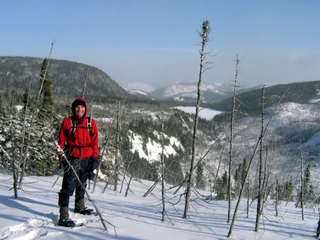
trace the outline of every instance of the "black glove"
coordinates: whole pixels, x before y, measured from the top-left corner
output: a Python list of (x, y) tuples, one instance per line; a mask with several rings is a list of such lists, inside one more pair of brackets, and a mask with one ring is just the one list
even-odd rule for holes
[(94, 180), (95, 176), (95, 173), (92, 171), (88, 172), (87, 172), (89, 180)]
[(94, 172), (93, 171), (98, 167), (99, 163), (99, 157), (91, 157), (89, 161), (88, 165), (86, 169), (87, 175), (88, 173), (88, 178), (91, 180), (93, 180), (95, 176)]
[(90, 161), (92, 165), (92, 170), (94, 170), (98, 168), (99, 164), (99, 157), (91, 157)]

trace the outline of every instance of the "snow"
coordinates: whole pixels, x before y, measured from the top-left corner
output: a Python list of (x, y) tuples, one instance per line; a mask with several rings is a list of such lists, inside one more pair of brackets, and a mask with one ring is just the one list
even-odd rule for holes
[(184, 148), (181, 143), (178, 139), (174, 137), (170, 137), (170, 144), (180, 148), (180, 149), (184, 150)]
[[(223, 113), (222, 111), (214, 110), (216, 109), (205, 108), (201, 108), (199, 112), (199, 117), (208, 120), (212, 120), (215, 116)], [(182, 111), (187, 112), (185, 113), (195, 114), (196, 107), (186, 106), (176, 106), (178, 107), (173, 107), (175, 108)]]
[(16, 105), (15, 107), (19, 112), (22, 108), (23, 110), (23, 106), (21, 105)]
[[(129, 138), (131, 142), (132, 146), (132, 153), (136, 152), (137, 151), (139, 155), (140, 158), (144, 158), (145, 159), (151, 163), (159, 160), (162, 153), (162, 148), (161, 144), (149, 138), (146, 144), (146, 153), (143, 146), (143, 140), (141, 135), (134, 134), (132, 131), (130, 131)], [(168, 138), (170, 141), (170, 145), (165, 145), (163, 148), (163, 154), (168, 157), (170, 155), (176, 155), (177, 153), (173, 146), (174, 145), (183, 149), (183, 147), (180, 142), (176, 138), (172, 137), (168, 137), (168, 136), (164, 134), (164, 138)], [(160, 136), (158, 132), (154, 131), (154, 135), (160, 138)]]
[[(183, 219), (184, 201), (178, 201), (181, 192), (174, 196), (167, 185), (166, 195), (172, 202), (179, 202), (173, 206), (166, 201), (166, 211), (167, 215), (164, 222), (161, 221), (161, 210), (162, 212), (160, 189), (156, 188), (148, 197), (142, 197), (145, 192), (152, 186), (153, 182), (133, 180), (127, 197), (124, 196), (124, 191), (120, 193), (107, 188), (106, 193), (101, 193), (105, 183), (99, 183), (94, 193), (88, 190), (91, 199), (95, 201), (104, 218), (115, 227), (107, 223), (108, 231), (104, 230), (98, 216), (85, 216), (73, 213), (73, 196), (70, 200), (70, 217), (80, 223), (84, 222), (85, 226), (76, 228), (67, 228), (56, 226), (58, 215), (57, 196), (61, 186), (61, 176), (55, 185), (54, 183), (58, 176), (44, 177), (29, 176), (24, 178), (23, 191), (19, 190), (17, 199), (12, 198), (13, 194), (12, 187), (12, 176), (7, 172), (1, 171), (0, 176), (0, 239), (21, 239), (25, 240), (44, 239), (58, 240), (65, 239), (96, 239), (141, 240), (174, 240), (178, 239), (189, 240), (221, 240), (225, 239), (244, 240), (253, 239), (260, 240), (313, 239), (318, 218), (318, 211), (313, 208), (305, 208), (305, 220), (301, 220), (301, 209), (295, 208), (293, 203), (283, 203), (279, 209), (279, 216), (276, 217), (272, 200), (268, 201), (261, 219), (259, 232), (254, 232), (256, 201), (251, 205), (249, 218), (247, 218), (245, 200), (240, 205), (232, 236), (227, 238), (230, 225), (227, 221), (227, 201), (211, 201), (207, 202), (193, 195), (188, 219)], [(92, 207), (90, 203), (86, 202), (87, 207)], [(232, 205), (234, 210), (235, 201)]]

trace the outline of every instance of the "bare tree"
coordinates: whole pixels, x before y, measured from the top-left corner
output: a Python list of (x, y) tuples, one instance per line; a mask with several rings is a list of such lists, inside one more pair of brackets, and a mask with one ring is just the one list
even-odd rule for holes
[[(21, 164), (23, 162), (23, 158), (25, 143), (26, 130), (27, 116), (29, 100), (30, 82), (29, 84), (29, 87), (27, 88), (25, 93), (24, 96), (24, 105), (23, 122), (23, 126), (21, 139), (20, 154), (20, 160)], [(24, 169), (23, 170), (24, 172)]]
[(280, 189), (279, 184), (279, 179), (276, 180), (275, 195), (276, 195), (275, 198), (275, 208), (276, 216), (278, 216), (279, 200), (279, 187)]
[(114, 166), (115, 164), (114, 175), (114, 191), (117, 191), (118, 179), (119, 170), (120, 166), (119, 154), (120, 140), (120, 103), (119, 101), (118, 107), (116, 131), (116, 138), (115, 155), (115, 161)]
[(277, 109), (286, 93), (289, 89), (290, 88), (288, 88), (285, 93), (284, 93), (275, 107), (268, 121), (264, 130), (260, 136), (254, 147), (252, 156), (251, 157), (249, 161), (248, 166), (246, 173), (244, 177), (244, 181), (242, 186), (240, 190), (239, 196), (237, 201), (233, 216), (230, 226), (229, 231), (227, 236), (230, 237), (232, 234), (233, 228), (235, 223), (237, 212), (239, 207), (243, 192), (245, 188), (244, 185), (248, 177), (249, 173), (252, 163), (257, 151), (261, 141), (265, 134), (267, 133), (268, 129), (269, 126)]
[(191, 162), (189, 174), (187, 182), (187, 187), (185, 199), (185, 206), (184, 211), (183, 218), (187, 218), (188, 214), (190, 201), (191, 189), (193, 186), (193, 174), (195, 162), (195, 155), (196, 139), (198, 120), (198, 116), (200, 107), (201, 87), (202, 76), (203, 72), (207, 70), (208, 69), (205, 65), (209, 64), (204, 62), (206, 54), (205, 52), (205, 48), (206, 44), (209, 40), (208, 34), (209, 35), (211, 29), (209, 21), (204, 21), (202, 25), (202, 30), (199, 34), (202, 39), (201, 45), (200, 56), (200, 67), (198, 84), (197, 93), (196, 109), (195, 113), (193, 131), (192, 143), (192, 147), (191, 151), (192, 153), (191, 158)]
[(300, 142), (300, 157), (301, 161), (300, 174), (300, 189), (301, 187), (300, 196), (301, 210), (302, 220), (304, 220), (304, 201), (305, 185), (306, 185), (304, 179), (304, 160), (301, 143), (301, 139)]
[(243, 186), (245, 187), (245, 190), (247, 190), (247, 197), (246, 208), (247, 218), (249, 218), (250, 208), (250, 173), (248, 173), (247, 180), (246, 178), (243, 182)]
[(161, 128), (162, 132), (161, 133), (161, 146), (162, 150), (161, 155), (160, 169), (161, 179), (161, 190), (162, 208), (162, 221), (166, 220), (165, 219), (166, 212), (165, 203), (165, 175), (164, 177), (165, 171), (164, 154), (164, 140), (163, 131), (164, 125), (162, 121)]
[(236, 70), (234, 84), (233, 100), (232, 105), (231, 119), (230, 130), (230, 139), (229, 148), (230, 146), (229, 153), (229, 159), (228, 178), (228, 217), (227, 222), (230, 222), (231, 214), (231, 209), (232, 191), (232, 187), (231, 180), (232, 172), (233, 152), (234, 129), (236, 113), (236, 94), (237, 84), (238, 74), (239, 68), (238, 68), (240, 61), (237, 54), (236, 59)]
[(258, 167), (259, 170), (258, 175), (258, 188), (257, 205), (256, 222), (255, 227), (255, 231), (258, 232), (259, 228), (259, 224), (260, 218), (262, 214), (263, 210), (263, 154), (264, 132), (264, 107), (265, 89), (264, 86), (262, 91), (261, 108), (261, 130), (260, 151)]

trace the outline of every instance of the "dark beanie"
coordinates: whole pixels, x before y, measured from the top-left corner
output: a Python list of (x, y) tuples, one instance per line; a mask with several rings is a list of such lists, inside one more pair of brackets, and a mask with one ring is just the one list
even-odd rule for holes
[(80, 105), (86, 107), (86, 105), (84, 101), (78, 101), (80, 102), (76, 102), (75, 107)]

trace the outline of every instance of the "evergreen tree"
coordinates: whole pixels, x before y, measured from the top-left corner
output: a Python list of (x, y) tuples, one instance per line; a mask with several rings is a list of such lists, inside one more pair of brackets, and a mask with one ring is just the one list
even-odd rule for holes
[(4, 114), (5, 107), (2, 95), (0, 95), (0, 115), (3, 114)]
[(203, 167), (203, 163), (199, 163), (197, 166), (196, 182), (196, 187), (202, 189), (204, 189), (205, 185), (205, 183), (203, 179), (203, 173), (204, 169)]
[(29, 93), (29, 89), (27, 88), (26, 88), (23, 95), (23, 112), (25, 112), (28, 107), (30, 107)]
[(248, 166), (247, 165), (247, 160), (245, 159), (244, 158), (243, 163), (241, 166), (242, 167), (241, 170), (241, 184), (243, 185), (245, 181), (245, 177), (247, 170)]
[(308, 164), (305, 172), (304, 183), (304, 191), (305, 201), (310, 202), (314, 201), (315, 197), (316, 199), (314, 187), (311, 183), (311, 168), (310, 164)]
[(292, 179), (291, 180), (285, 183), (285, 186), (284, 191), (285, 189), (284, 195), (284, 199), (287, 201), (292, 201), (293, 199), (293, 192), (294, 188), (293, 184)]
[(40, 82), (42, 85), (41, 97), (40, 108), (40, 113), (39, 115), (40, 119), (50, 119), (52, 115), (53, 100), (52, 97), (51, 86), (52, 82), (49, 77), (48, 68), (48, 60), (45, 58), (43, 61), (41, 68), (40, 75)]
[(243, 169), (241, 162), (238, 167), (235, 171), (234, 177), (235, 187), (236, 194), (237, 196), (239, 192), (242, 185), (242, 178), (241, 180), (242, 174), (242, 167)]
[(217, 197), (215, 197), (219, 200), (226, 200), (228, 195), (228, 174), (226, 170), (221, 178), (217, 178), (214, 188), (214, 190), (217, 195)]
[[(282, 184), (280, 183), (278, 183), (275, 189), (276, 193), (278, 197), (279, 202), (280, 201), (284, 200), (285, 201), (292, 201), (293, 199), (293, 192), (294, 188), (293, 184), (292, 179), (289, 181), (287, 181)], [(274, 198), (277, 196), (273, 196)]]

